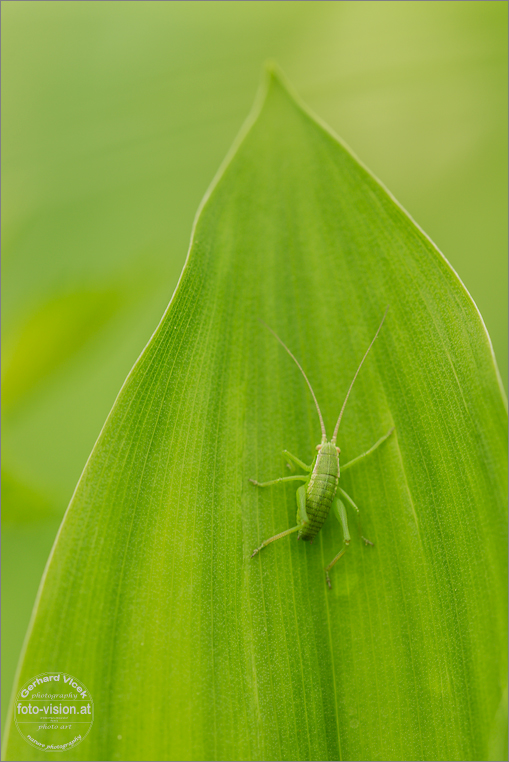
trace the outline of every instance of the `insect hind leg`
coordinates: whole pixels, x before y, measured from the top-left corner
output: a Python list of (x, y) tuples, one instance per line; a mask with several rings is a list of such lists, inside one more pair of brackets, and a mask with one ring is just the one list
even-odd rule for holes
[(344, 542), (347, 547), (342, 548), (325, 569), (327, 584), (330, 590), (332, 587), (331, 581), (329, 576), (329, 572), (346, 551), (351, 539), (349, 531), (346, 511), (345, 506), (339, 498), (335, 498), (333, 502), (333, 510), (339, 523), (341, 524), (343, 532)]
[(277, 484), (282, 482), (295, 481), (307, 481), (309, 477), (302, 475), (292, 475), (294, 476), (283, 477), (261, 483), (254, 479), (247, 480), (254, 485), (260, 487), (265, 487)]
[(344, 554), (348, 548), (345, 547), (339, 552), (325, 569), (327, 585), (328, 585), (329, 589), (332, 589), (331, 581), (329, 576), (329, 572), (332, 568), (337, 562)]
[(285, 536), (295, 532), (300, 529), (300, 525), (296, 525), (298, 526), (293, 527), (278, 534), (264, 541), (258, 548), (254, 550), (250, 557), (253, 558), (257, 554), (265, 547), (269, 544)]
[(360, 461), (371, 454), (396, 430), (394, 426), (383, 436), (369, 449), (365, 452), (361, 454), (345, 464), (341, 465), (341, 471), (343, 471)]
[(360, 510), (349, 495), (345, 492), (342, 488), (338, 487), (338, 490), (342, 495), (354, 509), (357, 515), (357, 524), (358, 530), (362, 540), (364, 541), (366, 545), (374, 546), (374, 543), (370, 541), (370, 540), (363, 536), (360, 518)]
[(307, 524), (309, 520), (306, 508), (306, 485), (301, 485), (303, 486), (299, 487), (296, 493), (296, 498), (298, 510), (297, 517), (297, 522), (303, 525)]

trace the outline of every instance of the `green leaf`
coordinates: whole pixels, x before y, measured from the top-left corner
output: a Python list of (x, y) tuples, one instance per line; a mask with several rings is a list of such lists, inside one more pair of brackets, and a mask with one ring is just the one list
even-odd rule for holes
[[(96, 720), (87, 738), (67, 755), (69, 759), (322, 759), (475, 760), (499, 753), (505, 668), (505, 555), (506, 411), (490, 342), (474, 303), (442, 255), (373, 176), (289, 94), (276, 75), (270, 73), (265, 96), (202, 205), (194, 231), (189, 257), (170, 307), (124, 385), (81, 478), (46, 571), (15, 688), (42, 671), (66, 670), (85, 683), (95, 700)], [(341, 530), (331, 515), (313, 546), (285, 537), (250, 561), (249, 554), (262, 540), (295, 524), (295, 483), (261, 490), (247, 483), (249, 477), (268, 479), (288, 474), (280, 452), (284, 447), (310, 463), (321, 435), (313, 402), (299, 372), (258, 318), (276, 330), (305, 367), (321, 406), (329, 437), (349, 384), (387, 305), (391, 306), (383, 329), (355, 384), (339, 432), (343, 463), (367, 449), (394, 424), (397, 431), (378, 451), (342, 476), (341, 484), (361, 508), (364, 532), (376, 545), (364, 548), (352, 526), (352, 544), (332, 573), (333, 590), (326, 588), (323, 568), (342, 547)], [(22, 740), (11, 724), (6, 759), (46, 759)]]

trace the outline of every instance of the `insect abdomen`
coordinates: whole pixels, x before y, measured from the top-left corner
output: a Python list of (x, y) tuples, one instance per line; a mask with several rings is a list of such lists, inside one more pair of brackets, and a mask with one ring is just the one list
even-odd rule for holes
[(306, 509), (308, 516), (308, 523), (297, 535), (304, 540), (311, 540), (317, 535), (326, 519), (335, 496), (339, 477), (339, 463), (336, 448), (328, 442), (322, 449), (318, 456), (306, 490)]

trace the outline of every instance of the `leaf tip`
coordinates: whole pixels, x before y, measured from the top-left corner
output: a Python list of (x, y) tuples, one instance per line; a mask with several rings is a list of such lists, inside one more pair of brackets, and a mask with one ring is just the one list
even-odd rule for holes
[(264, 70), (265, 72), (265, 80), (267, 91), (274, 87), (278, 87), (287, 92), (288, 92), (288, 83), (284, 74), (276, 61), (272, 59), (265, 60)]
[(279, 65), (277, 63), (275, 59), (267, 59), (264, 64), (265, 73), (268, 79), (277, 78), (280, 71)]

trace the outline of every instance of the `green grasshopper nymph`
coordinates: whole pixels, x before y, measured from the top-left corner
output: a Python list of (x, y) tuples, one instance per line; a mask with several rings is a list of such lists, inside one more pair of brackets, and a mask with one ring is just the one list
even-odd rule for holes
[[(260, 483), (252, 478), (248, 480), (257, 487), (265, 487), (283, 482), (294, 481), (306, 482), (296, 491), (297, 509), (297, 525), (266, 540), (252, 553), (251, 558), (272, 542), (292, 533), (298, 532), (297, 540), (311, 541), (319, 533), (332, 506), (335, 514), (342, 527), (345, 545), (349, 546), (350, 540), (345, 504), (336, 495), (337, 491), (353, 507), (358, 517), (361, 512), (350, 496), (338, 485), (340, 474), (339, 456), (340, 448), (336, 446), (337, 435), (346, 404), (357, 376), (380, 331), (389, 308), (387, 308), (376, 333), (361, 361), (348, 390), (333, 433), (332, 439), (328, 441), (322, 415), (315, 394), (303, 369), (293, 354), (275, 332), (264, 323), (294, 361), (301, 372), (309, 388), (317, 409), (321, 427), (322, 441), (316, 448), (317, 454), (313, 463), (310, 467), (286, 450), (282, 451), (286, 457), (307, 472), (307, 475), (294, 475)], [(394, 426), (368, 450), (342, 466), (342, 470), (349, 468), (376, 450), (394, 431)], [(346, 551), (344, 546), (325, 569), (326, 579), (329, 589), (332, 587), (329, 572)], [(366, 545), (374, 544), (361, 535)]]

